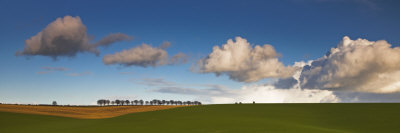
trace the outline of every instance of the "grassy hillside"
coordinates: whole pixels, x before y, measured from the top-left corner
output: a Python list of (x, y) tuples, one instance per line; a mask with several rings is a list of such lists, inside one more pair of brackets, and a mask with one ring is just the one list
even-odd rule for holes
[(244, 105), (210, 105), (185, 107), (149, 112), (135, 113), (112, 118), (102, 119), (79, 119), (50, 116), (12, 113), (0, 112), (0, 133), (7, 133), (25, 132), (36, 133), (87, 133), (91, 132), (96, 133), (103, 133), (118, 132), (122, 133), (139, 132), (183, 132), (187, 133), (200, 132), (211, 132), (215, 133), (228, 132), (237, 132), (241, 133), (248, 132), (329, 132), (400, 132), (400, 104), (266, 104)]

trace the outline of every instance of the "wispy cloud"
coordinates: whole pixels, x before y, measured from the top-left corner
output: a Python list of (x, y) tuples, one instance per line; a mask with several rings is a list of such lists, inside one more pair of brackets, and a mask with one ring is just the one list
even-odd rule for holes
[(53, 67), (45, 66), (40, 68), (44, 71), (41, 71), (35, 73), (37, 74), (47, 74), (57, 71), (68, 71), (69, 69), (65, 67)]
[(75, 77), (80, 76), (90, 75), (93, 73), (89, 72), (83, 72), (81, 73), (69, 73), (65, 75)]
[(44, 74), (53, 73), (51, 72), (53, 71), (40, 71), (38, 72), (35, 73), (41, 75)]
[(166, 81), (165, 79), (161, 78), (144, 78), (146, 79), (142, 79), (137, 81), (134, 81), (139, 84), (150, 86), (165, 86), (163, 87), (167, 86), (169, 87), (173, 86), (177, 86), (178, 85), (174, 82), (170, 81)]
[(119, 74), (126, 75), (135, 73), (133, 72), (119, 72)]
[(49, 71), (67, 71), (70, 69), (63, 67), (52, 67), (44, 66), (46, 67), (42, 67), (42, 69)]

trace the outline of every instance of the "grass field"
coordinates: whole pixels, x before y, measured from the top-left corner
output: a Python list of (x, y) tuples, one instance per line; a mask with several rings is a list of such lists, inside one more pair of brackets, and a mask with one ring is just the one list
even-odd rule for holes
[(303, 132), (307, 133), (314, 132), (356, 132), (365, 133), (369, 132), (384, 133), (391, 132), (396, 133), (400, 132), (400, 104), (392, 103), (379, 103), (375, 104), (367, 103), (360, 103), (356, 104), (266, 104), (218, 105), (210, 105), (183, 107), (165, 110), (129, 114), (111, 118), (101, 119), (79, 119), (53, 116), (0, 112), (0, 132), (3, 133), (100, 133), (115, 133), (172, 132), (183, 132), (187, 133), (200, 132), (210, 132), (214, 133), (233, 132), (245, 133), (264, 132)]

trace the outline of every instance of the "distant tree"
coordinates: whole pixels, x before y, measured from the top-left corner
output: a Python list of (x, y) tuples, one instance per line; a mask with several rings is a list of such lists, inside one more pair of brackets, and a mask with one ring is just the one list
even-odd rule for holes
[(55, 102), (54, 100), (52, 103), (53, 106), (56, 106), (57, 104), (56, 100)]
[(144, 101), (143, 100), (139, 100), (140, 105), (143, 105), (144, 103)]
[(148, 105), (149, 105), (149, 101), (145, 101), (145, 104)]
[(135, 105), (138, 105), (139, 101), (138, 100), (134, 100)]
[(115, 103), (118, 105), (122, 104), (121, 103), (121, 101), (117, 99), (116, 101), (115, 99)]
[(101, 106), (102, 102), (101, 104), (101, 100), (97, 100), (97, 104)]
[(111, 104), (114, 105), (115, 103), (115, 101), (111, 101)]
[(255, 104), (255, 101), (253, 101), (253, 104)]
[(125, 100), (125, 102), (128, 106), (130, 102), (129, 100)]
[(106, 100), (105, 103), (105, 104), (109, 105), (110, 104), (110, 100)]
[(97, 101), (97, 104), (100, 106), (103, 104), (101, 99)]
[(157, 101), (157, 99), (153, 99), (152, 102), (153, 104), (157, 104), (158, 99)]

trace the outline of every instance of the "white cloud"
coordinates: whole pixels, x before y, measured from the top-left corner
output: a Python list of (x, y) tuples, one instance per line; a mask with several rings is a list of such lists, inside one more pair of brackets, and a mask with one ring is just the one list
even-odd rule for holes
[(250, 44), (246, 39), (240, 37), (236, 37), (235, 40), (229, 39), (226, 44), (223, 44), (222, 47), (214, 46), (212, 53), (209, 54), (207, 58), (199, 60), (197, 66), (195, 66), (195, 71), (206, 73), (214, 73), (217, 75), (226, 74), (232, 79), (237, 81), (246, 82), (250, 82), (257, 81), (264, 78), (286, 78), (291, 76), (297, 69), (297, 67), (290, 67), (292, 66), (285, 67), (282, 63), (277, 60), (279, 55), (272, 46), (267, 44), (262, 46), (256, 44), (254, 48)]
[(32, 56), (39, 55), (52, 57), (54, 59), (61, 56), (66, 56), (71, 57), (75, 56), (78, 52), (89, 52), (99, 54), (97, 47), (100, 46), (106, 46), (112, 43), (119, 41), (127, 41), (132, 39), (132, 37), (119, 33), (111, 34), (106, 37), (102, 39), (96, 44), (90, 44), (90, 40), (88, 36), (86, 27), (81, 21), (80, 17), (65, 16), (64, 18), (58, 18), (44, 29), (36, 35), (25, 41), (25, 47), (23, 51), (17, 51), (15, 55), (19, 56), (23, 55), (28, 56)]
[(346, 35), (336, 48), (332, 48), (326, 55), (316, 60), (310, 65), (304, 67), (300, 80), (302, 89), (316, 89), (342, 90), (363, 92), (382, 93), (391, 93), (400, 91), (400, 47), (393, 47), (387, 42), (383, 40), (377, 41), (370, 41), (363, 39), (352, 40)]
[[(180, 85), (175, 83), (173, 84), (162, 84), (155, 89), (152, 89), (153, 92), (166, 93), (184, 95), (190, 95), (197, 96), (202, 102), (209, 103), (228, 103), (241, 102), (250, 103), (254, 101), (258, 103), (317, 103), (336, 102), (340, 102), (340, 98), (335, 95), (333, 91), (325, 90), (319, 90), (301, 89), (299, 83), (295, 84), (292, 88), (284, 89), (276, 87), (272, 85), (246, 85), (241, 87), (241, 89), (232, 89), (219, 85), (204, 85), (200, 86), (190, 85)], [(298, 80), (300, 74), (295, 74), (292, 79)], [(295, 64), (299, 66), (305, 65), (305, 62), (299, 62)], [(160, 83), (168, 82), (164, 80)]]
[(150, 47), (152, 46), (145, 44), (141, 44), (143, 45), (126, 50), (124, 50), (118, 53), (105, 55), (103, 59), (103, 63), (107, 65), (114, 64), (120, 64), (126, 66), (132, 66), (132, 65), (144, 67), (153, 66), (163, 65), (167, 63), (168, 57), (168, 56), (167, 52), (163, 49), (155, 47)]
[(170, 65), (180, 63), (182, 63), (186, 61), (186, 55), (182, 53), (179, 53), (175, 55), (171, 58), (169, 59), (167, 51), (165, 50), (169, 45), (169, 43), (164, 43), (159, 47), (153, 47), (149, 45), (145, 44), (140, 45), (140, 46), (112, 54), (105, 55), (103, 58), (103, 63), (107, 65), (114, 64), (119, 64), (125, 66), (134, 66), (147, 67), (151, 66), (154, 67), (164, 65)]
[(279, 89), (269, 85), (264, 86), (245, 86), (238, 90), (229, 90), (236, 96), (231, 97), (221, 96), (217, 96), (211, 97), (212, 102), (216, 103), (227, 102), (229, 101), (230, 103), (235, 102), (241, 102), (250, 103), (254, 101), (258, 103), (316, 103), (337, 102), (341, 101), (334, 95), (332, 91), (324, 90), (306, 90), (293, 88), (289, 89)]
[(199, 89), (180, 87), (163, 87), (153, 90), (154, 92), (165, 93), (179, 94), (188, 95), (194, 95), (200, 97), (198, 98), (207, 103), (230, 103), (239, 102), (250, 103), (254, 101), (258, 103), (319, 103), (334, 102), (338, 102), (341, 100), (337, 97), (336, 97), (332, 91), (324, 90), (305, 90), (297, 88), (285, 89), (278, 89), (271, 85), (254, 85), (252, 86), (244, 86), (240, 89), (231, 89), (224, 87), (217, 87), (205, 89)]

